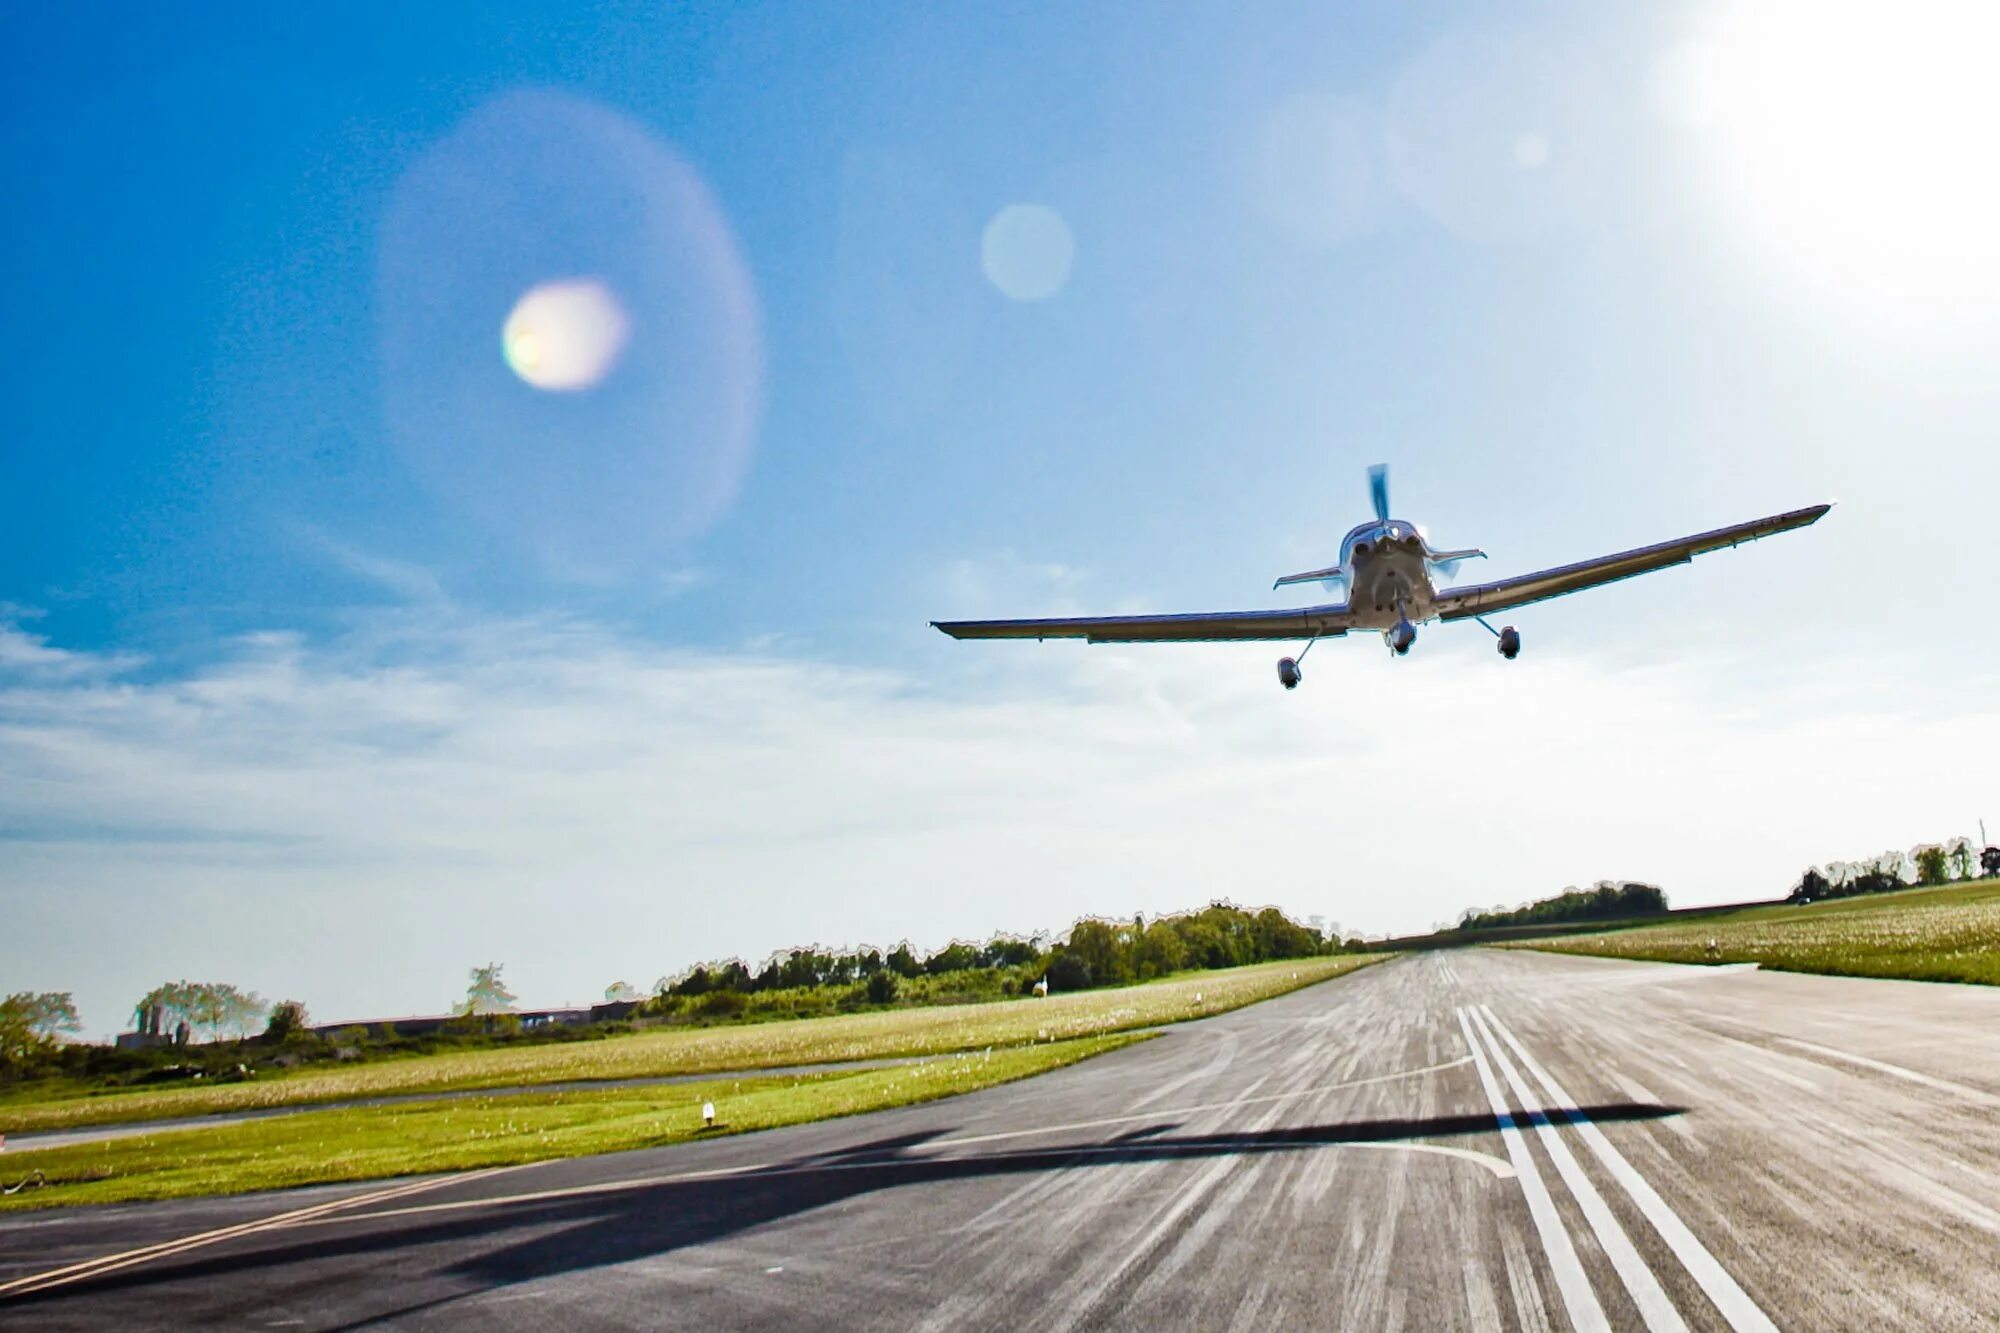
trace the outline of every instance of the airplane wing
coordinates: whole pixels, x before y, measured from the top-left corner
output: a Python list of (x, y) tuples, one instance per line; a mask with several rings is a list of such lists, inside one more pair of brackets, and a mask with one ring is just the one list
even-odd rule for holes
[(1102, 617), (932, 622), (939, 630), (957, 639), (1030, 638), (1081, 638), (1093, 643), (1132, 642), (1195, 642), (1300, 640), (1344, 635), (1352, 625), (1346, 604), (1330, 604), (1312, 607), (1280, 610)]
[(1435, 611), (1440, 620), (1449, 621), (1502, 612), (1516, 607), (1692, 561), (1692, 556), (1810, 525), (1824, 515), (1832, 506), (1822, 504), (1591, 560), (1488, 583), (1442, 590), (1435, 596)]

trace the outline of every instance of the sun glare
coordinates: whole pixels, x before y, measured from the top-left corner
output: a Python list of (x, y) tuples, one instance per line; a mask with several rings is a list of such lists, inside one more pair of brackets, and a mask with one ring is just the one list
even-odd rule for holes
[(2000, 31), (2000, 10), (1985, 4), (1922, 0), (1894, 7), (1810, 0), (1777, 0), (1722, 10), (1702, 38), (1666, 57), (1661, 70), (1667, 106), (1680, 120), (1713, 136), (1721, 164), (1752, 227), (1818, 286), (1861, 300), (1883, 317), (1899, 324), (1987, 320), (2000, 311), (2000, 175), (1993, 168), (1995, 127), (2000, 125), (2000, 83), (1990, 68)]
[(602, 283), (589, 278), (537, 284), (522, 296), (503, 325), (503, 352), (509, 365), (522, 380), (536, 388), (551, 391), (576, 391), (599, 383), (615, 365), (629, 332), (629, 318), (615, 297)]

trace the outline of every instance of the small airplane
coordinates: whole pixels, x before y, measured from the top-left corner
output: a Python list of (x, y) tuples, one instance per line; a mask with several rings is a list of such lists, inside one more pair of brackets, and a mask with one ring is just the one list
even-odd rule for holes
[(1497, 637), (1500, 656), (1512, 661), (1520, 652), (1521, 636), (1512, 624), (1496, 630), (1485, 617), (1562, 595), (1689, 562), (1696, 555), (1807, 526), (1829, 511), (1831, 504), (1817, 505), (1624, 552), (1483, 584), (1436, 589), (1432, 576), (1449, 580), (1463, 560), (1486, 557), (1480, 549), (1433, 550), (1418, 526), (1390, 516), (1386, 465), (1376, 465), (1368, 471), (1375, 521), (1356, 526), (1343, 540), (1338, 564), (1279, 578), (1275, 588), (1312, 581), (1346, 589), (1346, 601), (1293, 609), (1099, 617), (931, 622), (954, 639), (1082, 638), (1091, 643), (1131, 642), (1306, 641), (1302, 651), (1277, 662), (1278, 681), (1289, 691), (1303, 680), (1300, 664), (1314, 643), (1359, 629), (1379, 630), (1394, 656), (1406, 655), (1414, 644), (1419, 623), (1474, 619)]

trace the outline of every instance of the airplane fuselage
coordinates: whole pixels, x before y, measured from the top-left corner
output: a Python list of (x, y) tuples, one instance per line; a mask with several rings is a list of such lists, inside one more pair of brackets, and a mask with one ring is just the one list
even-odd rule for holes
[(1348, 594), (1347, 604), (1356, 628), (1390, 630), (1401, 620), (1420, 624), (1435, 617), (1435, 592), (1430, 573), (1430, 552), (1422, 535), (1410, 524), (1395, 519), (1363, 525), (1349, 533), (1342, 546), (1342, 563)]

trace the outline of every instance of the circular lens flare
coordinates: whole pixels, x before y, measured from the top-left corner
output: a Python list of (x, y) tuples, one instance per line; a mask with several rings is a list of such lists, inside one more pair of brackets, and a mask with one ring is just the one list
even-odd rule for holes
[(541, 283), (524, 293), (506, 320), (502, 333), (503, 353), (511, 369), (528, 385), (547, 391), (576, 391), (597, 386), (616, 365), (630, 332), (630, 319), (611, 291), (596, 279), (572, 279)]
[(1066, 222), (1055, 209), (1039, 204), (1013, 204), (1002, 209), (989, 220), (982, 237), (982, 266), (991, 283), (1010, 299), (1024, 302), (1039, 301), (1054, 295), (1067, 284), (1074, 257), (1074, 240)]
[(690, 163), (647, 127), (610, 108), (566, 94), (522, 89), (486, 101), (410, 163), (391, 193), (379, 233), (377, 300), (385, 419), (410, 475), (437, 497), (564, 580), (615, 580), (681, 554), (728, 511), (751, 462), (762, 398), (761, 321), (751, 274), (718, 200)]

